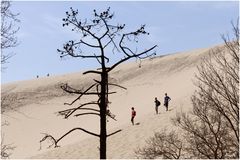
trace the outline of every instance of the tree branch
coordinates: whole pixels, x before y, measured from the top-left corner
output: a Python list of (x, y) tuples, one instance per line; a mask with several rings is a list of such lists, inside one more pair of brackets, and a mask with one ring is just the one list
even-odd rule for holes
[(123, 89), (127, 90), (128, 89), (120, 85), (111, 83), (108, 83), (108, 85), (116, 86)]
[[(82, 40), (81, 39), (79, 43), (78, 41), (79, 45), (81, 43), (93, 48), (100, 48), (100, 46), (90, 44)], [(77, 44), (77, 43), (76, 42), (76, 44)]]
[[(132, 58), (141, 56), (142, 55), (152, 50), (158, 46), (156, 45), (151, 48), (145, 51), (144, 51), (141, 53), (133, 55), (129, 55), (129, 56), (119, 61), (109, 68), (110, 69), (106, 71), (109, 72), (115, 68), (115, 67), (124, 62)], [(151, 56), (150, 54), (148, 57)]]
[(66, 92), (72, 94), (77, 94), (92, 95), (97, 95), (100, 93), (94, 92), (86, 92), (86, 93), (83, 91), (75, 89), (69, 86), (67, 85), (69, 84), (65, 84), (65, 85), (60, 87)]
[(120, 130), (122, 129), (118, 130), (112, 133), (107, 135), (107, 137), (111, 136), (123, 130)]
[(73, 108), (61, 111), (57, 112), (61, 115), (62, 115), (66, 116), (64, 117), (67, 118), (71, 115), (76, 111), (79, 109), (80, 109), (84, 106), (89, 105), (98, 105), (98, 103), (96, 102), (88, 102), (90, 103), (85, 103), (76, 108)]
[(91, 70), (87, 71), (82, 74), (94, 73), (97, 74), (101, 74), (102, 72)]
[(84, 115), (89, 115), (90, 114), (100, 116), (100, 114), (91, 112), (86, 112), (88, 113), (84, 113), (73, 115), (76, 117)]
[(65, 137), (72, 132), (76, 130), (80, 130), (91, 135), (98, 137), (100, 137), (100, 135), (94, 133), (86, 130), (82, 128), (74, 128), (72, 129), (66, 133), (58, 139), (55, 139), (52, 135), (44, 133), (46, 135), (40, 140), (40, 144), (44, 141), (49, 138), (49, 139), (53, 141), (53, 144), (52, 144), (48, 147), (52, 147), (50, 146), (54, 145), (55, 148), (60, 146), (57, 145), (59, 144), (57, 143)]
[(66, 105), (71, 105), (81, 98), (85, 93), (86, 93), (92, 88), (96, 85), (96, 83), (92, 85), (87, 89), (78, 97), (73, 101), (71, 102), (73, 103), (63, 103)]

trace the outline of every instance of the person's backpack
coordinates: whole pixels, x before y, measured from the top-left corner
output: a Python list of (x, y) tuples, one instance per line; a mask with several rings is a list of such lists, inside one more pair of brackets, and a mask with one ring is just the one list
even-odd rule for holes
[(160, 104), (160, 101), (157, 100), (156, 103), (157, 106), (160, 106), (161, 102)]

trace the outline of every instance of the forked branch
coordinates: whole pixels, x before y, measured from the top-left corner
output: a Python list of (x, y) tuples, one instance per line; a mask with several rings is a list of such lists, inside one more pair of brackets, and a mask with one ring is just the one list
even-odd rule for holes
[(66, 92), (72, 94), (77, 94), (92, 95), (98, 95), (98, 93), (96, 92), (87, 92), (80, 90), (75, 89), (71, 87), (66, 83), (67, 84), (62, 85), (61, 88)]
[[(116, 63), (111, 67), (110, 66), (109, 70), (106, 70), (109, 72), (122, 63), (130, 59), (135, 57), (136, 58), (140, 57), (140, 56), (145, 54), (151, 51), (157, 47), (157, 45), (154, 46), (149, 49), (142, 52), (138, 54), (130, 55), (129, 56), (122, 59)], [(155, 54), (155, 53), (151, 54), (146, 57), (149, 57)]]
[(94, 133), (86, 130), (82, 128), (74, 128), (72, 129), (59, 138), (57, 139), (52, 136), (52, 135), (45, 133), (44, 132), (45, 136), (40, 140), (40, 149), (41, 147), (41, 143), (46, 140), (48, 139), (52, 141), (52, 143), (49, 147), (53, 146), (54, 144), (54, 148), (59, 147), (58, 143), (65, 137), (71, 133), (72, 132), (76, 130), (80, 130), (91, 135), (98, 137), (100, 137), (100, 135)]
[(95, 86), (96, 86), (96, 83), (92, 85), (88, 88), (82, 93), (73, 101), (71, 102), (73, 103), (63, 103), (66, 105), (71, 105), (77, 101), (78, 100), (84, 95), (91, 89)]
[[(91, 105), (97, 105), (100, 103), (96, 102), (88, 102), (90, 103), (85, 103), (81, 105), (78, 107), (65, 110), (57, 112), (61, 115), (62, 115), (66, 116), (64, 117), (67, 118), (71, 115), (76, 111), (80, 109), (84, 106)], [(98, 112), (99, 112), (99, 110), (95, 110)], [(96, 109), (91, 109), (94, 110)]]

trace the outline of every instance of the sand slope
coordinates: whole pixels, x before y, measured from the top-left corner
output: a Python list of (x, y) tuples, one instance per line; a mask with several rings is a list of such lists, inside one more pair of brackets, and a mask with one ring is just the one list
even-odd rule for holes
[[(107, 154), (108, 158), (136, 158), (133, 151), (138, 147), (144, 145), (145, 140), (154, 134), (154, 132), (167, 128), (172, 128), (171, 119), (178, 111), (191, 109), (191, 103), (190, 98), (193, 93), (195, 88), (193, 84), (194, 76), (196, 72), (196, 65), (200, 63), (201, 58), (209, 52), (210, 48), (205, 49), (199, 49), (187, 52), (149, 59), (142, 61), (140, 69), (138, 64), (134, 62), (123, 64), (115, 69), (110, 75), (110, 81), (117, 83), (127, 88), (126, 91), (116, 87), (111, 87), (111, 91), (117, 91), (117, 93), (109, 96), (111, 112), (116, 115), (117, 121), (110, 120), (107, 124), (108, 133), (114, 132), (115, 130), (122, 129), (122, 131), (108, 138), (107, 145)], [(77, 96), (67, 94), (62, 91), (59, 86), (63, 83), (67, 83), (80, 89), (88, 86), (93, 82), (92, 79), (97, 77), (91, 74), (83, 76), (81, 72), (59, 76), (53, 76), (31, 80), (2, 85), (2, 97), (6, 97), (3, 108), (2, 122), (6, 121), (10, 124), (2, 127), (2, 131), (4, 134), (4, 142), (11, 143), (16, 147), (12, 154), (11, 158), (99, 158), (99, 153), (98, 149), (99, 143), (99, 139), (80, 131), (76, 131), (64, 139), (59, 143), (61, 147), (53, 149), (46, 149), (47, 143), (43, 143), (40, 151), (40, 146), (39, 141), (44, 135), (40, 133), (49, 133), (56, 137), (59, 137), (74, 127), (81, 127), (93, 132), (99, 133), (99, 118), (95, 116), (70, 117), (66, 120), (56, 114), (57, 111), (69, 108), (69, 106), (63, 105), (66, 102), (71, 102)], [(172, 99), (168, 113), (163, 106), (163, 99), (165, 91)], [(137, 114), (136, 121), (139, 125), (132, 126), (130, 122), (131, 107), (135, 107)], [(155, 115), (154, 108), (154, 97), (158, 97), (162, 103), (159, 115)], [(86, 101), (91, 100), (96, 97), (87, 96), (73, 106), (76, 106)]]

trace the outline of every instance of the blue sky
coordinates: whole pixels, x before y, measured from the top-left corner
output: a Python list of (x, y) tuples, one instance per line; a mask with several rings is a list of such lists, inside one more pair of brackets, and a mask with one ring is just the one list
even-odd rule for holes
[[(62, 27), (62, 18), (65, 18), (65, 13), (71, 7), (79, 10), (80, 18), (86, 18), (91, 17), (94, 9), (101, 11), (109, 7), (115, 14), (114, 22), (122, 24), (125, 23), (127, 31), (135, 30), (142, 24), (146, 24), (146, 29), (151, 35), (142, 39), (146, 48), (158, 44), (157, 55), (161, 55), (190, 50), (197, 48), (203, 48), (212, 46), (223, 43), (219, 34), (224, 34), (231, 33), (231, 20), (236, 20), (239, 14), (239, 1), (226, 2), (222, 1), (201, 1), (197, 2), (193, 1), (158, 1), (148, 2), (141, 1), (137, 2), (125, 1), (115, 2), (117, 1), (101, 2), (88, 1), (90, 2), (78, 1), (67, 2), (65, 1), (13, 1), (11, 10), (15, 13), (20, 12), (19, 19), (21, 20), (20, 29), (17, 36), (21, 44), (10, 51), (17, 54), (10, 59), (6, 65), (7, 69), (2, 72), (1, 77), (2, 83), (6, 83), (20, 80), (33, 79), (38, 75), (42, 77), (48, 74), (53, 75), (82, 71), (90, 68), (94, 68), (98, 67), (98, 63), (94, 60), (90, 60), (73, 58), (60, 59), (57, 49), (61, 49), (64, 43), (70, 40), (79, 38), (77, 34), (72, 32), (70, 27)], [(115, 60), (115, 54), (110, 56)]]

